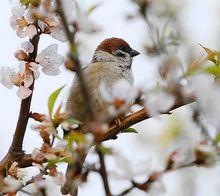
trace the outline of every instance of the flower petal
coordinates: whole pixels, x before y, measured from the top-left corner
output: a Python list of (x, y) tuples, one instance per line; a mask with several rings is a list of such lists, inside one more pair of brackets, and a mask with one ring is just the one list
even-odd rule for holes
[(32, 85), (33, 81), (33, 76), (30, 74), (26, 74), (24, 80), (24, 86), (28, 88), (29, 87)]
[(20, 6), (16, 7), (12, 7), (12, 10), (11, 11), (14, 16), (18, 18), (20, 18), (24, 15), (25, 11), (25, 8)]
[(47, 25), (46, 24), (46, 23), (40, 20), (38, 20), (38, 26), (41, 30), (43, 33)]
[(30, 25), (26, 27), (27, 35), (31, 40), (37, 33), (37, 30), (35, 26), (36, 25)]
[(31, 62), (30, 65), (30, 70), (33, 71), (34, 77), (35, 79), (39, 78), (40, 74), (39, 69), (38, 71), (39, 65), (37, 63), (33, 62)]
[(31, 42), (27, 41), (21, 43), (21, 48), (25, 50), (26, 52), (31, 53), (34, 51), (34, 47)]
[(56, 75), (60, 73), (59, 66), (63, 63), (64, 59), (62, 55), (57, 54), (58, 46), (57, 44), (52, 44), (45, 49), (37, 56), (36, 61), (37, 62), (44, 68), (42, 70), (45, 74), (50, 75)]
[(60, 23), (55, 17), (51, 16), (52, 17), (46, 17), (44, 18), (44, 22), (50, 27), (54, 27), (59, 25)]
[(22, 99), (25, 99), (31, 95), (32, 91), (30, 89), (25, 87), (21, 85), (18, 91), (17, 92), (18, 97)]
[(57, 75), (61, 72), (59, 68), (49, 67), (45, 67), (41, 70), (47, 75), (49, 75), (53, 76)]
[(67, 40), (66, 34), (63, 27), (60, 25), (55, 27), (50, 28), (51, 36), (56, 39), (63, 42), (66, 42)]
[(165, 112), (171, 108), (174, 104), (175, 100), (174, 96), (166, 92), (162, 91), (156, 91), (149, 93), (145, 102), (145, 105), (147, 109), (150, 113), (151, 116), (157, 115), (161, 112)]
[(36, 18), (35, 17), (33, 13), (33, 9), (31, 9), (29, 8), (26, 13), (25, 16), (25, 17), (28, 22), (33, 24)]
[(17, 36), (21, 38), (25, 38), (27, 36), (27, 32), (22, 29), (18, 28), (20, 29), (17, 29)]
[(14, 31), (15, 30), (17, 29), (17, 19), (14, 15), (10, 17), (10, 25)]
[(13, 88), (13, 83), (11, 79), (11, 69), (9, 67), (3, 66), (2, 68), (1, 66), (0, 73), (0, 82), (6, 87), (10, 89)]
[(58, 45), (57, 44), (53, 44), (49, 46), (38, 54), (36, 58), (36, 62), (40, 63), (40, 65), (42, 61), (46, 58), (48, 58), (48, 56), (51, 56), (57, 53), (58, 49)]

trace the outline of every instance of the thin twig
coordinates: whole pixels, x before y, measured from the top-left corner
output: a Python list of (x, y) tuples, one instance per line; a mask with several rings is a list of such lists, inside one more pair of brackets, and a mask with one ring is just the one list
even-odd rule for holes
[(90, 93), (85, 82), (85, 79), (82, 71), (80, 62), (78, 58), (76, 58), (77, 54), (73, 54), (72, 52), (73, 48), (75, 45), (75, 33), (77, 32), (72, 33), (69, 28), (66, 16), (65, 15), (61, 1), (62, 0), (56, 0), (57, 4), (57, 11), (60, 17), (63, 24), (64, 29), (69, 42), (70, 52), (71, 50), (70, 57), (71, 61), (74, 62), (75, 70), (76, 73), (79, 79), (81, 91), (86, 104), (85, 107), (90, 120), (92, 121), (95, 120), (95, 116), (94, 116), (92, 108), (90, 102)]
[[(91, 104), (91, 98), (89, 89), (87, 87), (81, 66), (81, 64), (78, 57), (77, 51), (73, 52), (75, 45), (75, 35), (77, 31), (71, 32), (69, 28), (68, 22), (65, 14), (63, 8), (61, 0), (56, 0), (57, 6), (57, 12), (59, 15), (63, 24), (64, 29), (66, 33), (67, 38), (69, 42), (70, 55), (70, 59), (74, 65), (74, 70), (76, 73), (79, 80), (81, 93), (85, 103), (85, 107), (88, 117), (90, 119), (90, 123), (91, 122), (96, 120), (95, 114), (94, 116)], [(84, 160), (85, 160), (84, 156), (79, 158), (79, 161), (78, 159), (79, 164), (73, 163), (75, 164), (69, 164), (66, 173), (67, 177), (66, 178), (67, 181), (61, 189), (61, 192), (65, 194), (71, 191), (68, 186), (69, 180), (72, 180), (74, 175), (79, 174), (81, 173), (83, 165)], [(78, 193), (77, 189), (79, 189), (77, 187), (74, 191), (74, 195)]]
[(108, 179), (108, 175), (106, 169), (104, 158), (103, 152), (98, 148), (100, 147), (96, 147), (96, 151), (99, 157), (100, 167), (100, 168), (99, 172), (102, 178), (105, 191), (106, 195), (107, 196), (112, 196), (109, 185)]
[(146, 181), (142, 183), (138, 183), (134, 181), (131, 181), (132, 185), (120, 193), (113, 196), (122, 196), (127, 194), (136, 188), (143, 191), (148, 192), (151, 187), (152, 184), (156, 181), (163, 175), (169, 172), (175, 171), (177, 170), (186, 168), (191, 167), (197, 165), (195, 160), (195, 162), (190, 163), (183, 165), (178, 166), (180, 167), (174, 168), (173, 167), (173, 162), (171, 167), (170, 162), (168, 162), (167, 166), (164, 171), (158, 172), (154, 172)]

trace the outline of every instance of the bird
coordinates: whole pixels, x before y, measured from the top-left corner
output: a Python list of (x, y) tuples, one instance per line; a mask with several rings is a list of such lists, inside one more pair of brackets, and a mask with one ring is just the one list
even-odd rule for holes
[[(108, 110), (108, 103), (104, 100), (100, 94), (99, 86), (101, 82), (104, 82), (106, 88), (112, 88), (115, 82), (122, 79), (126, 80), (129, 84), (133, 85), (134, 81), (132, 70), (132, 62), (134, 57), (140, 54), (137, 50), (133, 49), (125, 40), (115, 37), (111, 37), (113, 38), (108, 38), (101, 42), (96, 48), (91, 61), (82, 71), (85, 79), (85, 83), (90, 93), (90, 102), (92, 109), (94, 115), (99, 122), (109, 122), (112, 120)], [(82, 122), (80, 129), (85, 133), (89, 129), (89, 125), (91, 118), (88, 114), (85, 107), (87, 103), (83, 98), (83, 95), (81, 91), (79, 78), (75, 77), (75, 78), (71, 87), (67, 101), (65, 111), (68, 117), (73, 117)], [(72, 185), (71, 179), (66, 179), (66, 183), (64, 185), (61, 189), (62, 194), (66, 194), (77, 195), (77, 191)], [(69, 178), (68, 170), (71, 170), (71, 166), (69, 165), (66, 172), (66, 178)]]
[[(92, 60), (83, 71), (84, 76), (86, 85), (90, 92), (91, 98), (90, 102), (95, 117), (101, 122), (108, 122), (111, 117), (108, 111), (108, 103), (104, 100), (102, 98), (99, 87), (101, 82), (104, 82), (106, 88), (111, 89), (114, 84), (120, 79), (124, 79), (132, 85), (133, 85), (134, 81), (132, 70), (132, 61), (134, 57), (140, 54), (139, 52), (131, 48), (129, 44), (121, 38), (116, 38), (115, 37), (106, 39), (99, 44), (94, 53)], [(81, 130), (88, 130), (88, 125), (91, 120), (85, 108), (86, 103), (81, 92), (80, 83), (78, 78), (75, 78), (68, 97), (65, 111), (68, 117), (73, 117), (82, 122)]]

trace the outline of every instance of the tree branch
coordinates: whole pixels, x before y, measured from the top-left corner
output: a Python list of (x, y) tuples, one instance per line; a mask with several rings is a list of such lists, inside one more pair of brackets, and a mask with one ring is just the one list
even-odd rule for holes
[[(106, 133), (104, 133), (99, 142), (102, 142), (113, 138), (119, 134), (122, 130), (127, 128), (140, 122), (147, 119), (151, 118), (151, 117), (145, 109), (143, 109), (124, 117), (121, 122), (122, 125), (123, 126), (119, 127), (116, 125), (112, 125)], [(195, 101), (195, 99), (194, 95), (189, 95), (188, 97), (183, 100), (177, 100), (175, 104), (169, 111), (162, 113), (163, 114), (170, 114), (172, 110), (173, 110), (191, 103)], [(24, 156), (23, 157), (19, 162), (19, 167), (25, 168), (23, 167), (28, 167), (32, 166), (32, 164), (33, 160), (31, 154), (28, 154)]]
[[(0, 163), (0, 179), (5, 177), (5, 173), (7, 168), (9, 168), (11, 163), (19, 160), (24, 156), (24, 152), (22, 149), (23, 142), (28, 122), (30, 109), (32, 98), (34, 87), (34, 80), (33, 83), (30, 87), (29, 89), (32, 90), (32, 94), (27, 98), (21, 101), (20, 110), (16, 128), (13, 136), (13, 140), (10, 147), (9, 151)], [(34, 51), (33, 52), (29, 54), (29, 58), (31, 61), (35, 61), (37, 54), (39, 39), (40, 35), (36, 34), (30, 41), (34, 47)]]
[[(21, 104), (19, 116), (16, 129), (14, 134), (12, 144), (10, 148), (10, 151), (17, 152), (22, 152), (22, 146), (27, 125), (29, 117), (31, 102), (34, 88), (34, 84), (35, 80), (33, 80), (33, 84), (30, 86), (30, 90), (32, 90), (32, 94), (27, 98), (21, 101)], [(34, 47), (34, 49), (33, 53), (31, 53), (30, 52), (29, 57), (32, 62), (36, 60), (35, 59), (37, 55), (38, 46), (39, 38), (39, 34), (36, 34), (30, 41)]]
[[(122, 130), (127, 128), (144, 120), (151, 118), (151, 117), (146, 109), (142, 109), (125, 117), (121, 120), (121, 125), (120, 127), (115, 124), (111, 126), (107, 132), (101, 138), (99, 142), (108, 140), (113, 138), (119, 134)], [(189, 96), (183, 99), (177, 99), (176, 102), (172, 108), (168, 111), (161, 113), (162, 114), (170, 114), (171, 111), (177, 108), (193, 102), (195, 101), (195, 99), (194, 95), (189, 95)]]
[(102, 152), (99, 148), (100, 147), (96, 147), (96, 151), (99, 157), (100, 165), (100, 167), (99, 172), (102, 178), (105, 191), (106, 195), (107, 196), (112, 196), (109, 185), (108, 179), (108, 175), (106, 169), (104, 158), (104, 156)]

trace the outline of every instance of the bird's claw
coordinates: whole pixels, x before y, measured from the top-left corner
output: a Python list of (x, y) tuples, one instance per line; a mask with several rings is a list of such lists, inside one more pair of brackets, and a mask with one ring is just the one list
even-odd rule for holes
[(114, 118), (114, 122), (118, 128), (121, 128), (122, 126), (122, 122), (120, 118), (116, 118), (115, 120)]

